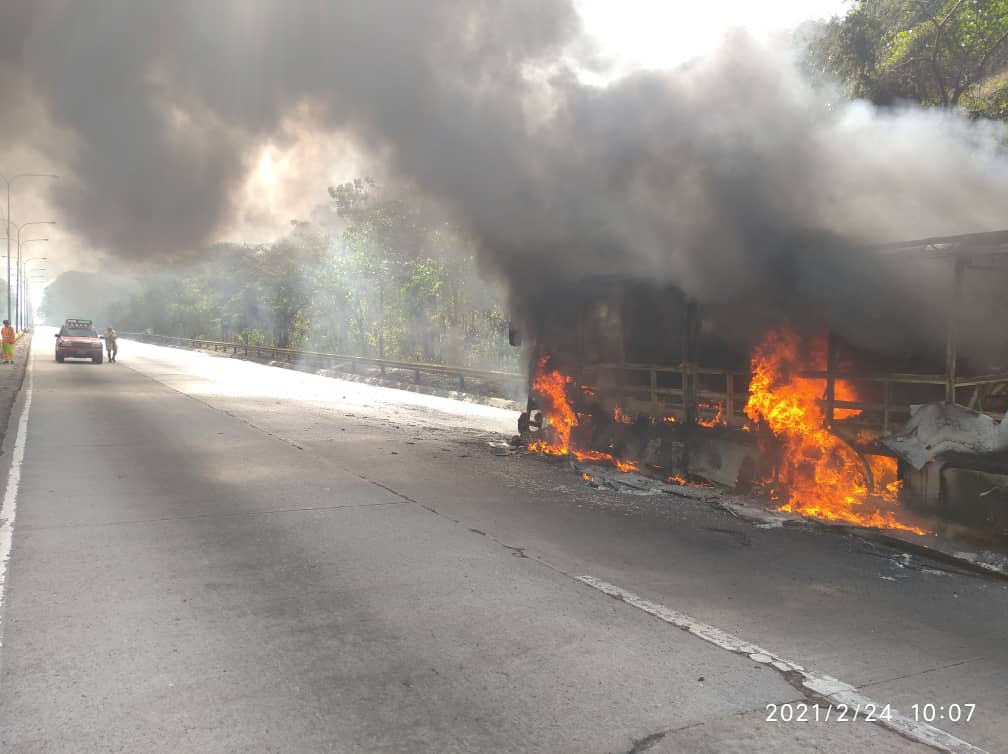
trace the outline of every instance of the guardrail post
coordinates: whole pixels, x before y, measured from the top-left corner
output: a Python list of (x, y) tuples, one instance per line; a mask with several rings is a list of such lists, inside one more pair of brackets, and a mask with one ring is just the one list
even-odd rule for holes
[(696, 414), (696, 399), (695, 382), (691, 364), (685, 362), (681, 367), (681, 375), (683, 411), (683, 415), (684, 419), (687, 423), (692, 422)]
[(734, 376), (731, 372), (726, 372), (726, 390), (725, 413), (725, 421), (730, 424), (734, 416), (735, 409), (734, 400)]
[(883, 433), (888, 435), (889, 429), (891, 394), (892, 384), (888, 381), (883, 381)]
[(827, 375), (825, 396), (826, 400), (826, 422), (827, 426), (833, 426), (835, 415), (835, 380), (836, 346), (835, 337), (832, 330), (829, 330), (827, 336), (827, 358), (826, 367)]
[(414, 375), (415, 383), (418, 384), (420, 383), (420, 372), (419, 368), (414, 370)]
[(962, 294), (963, 281), (966, 261), (958, 258), (955, 263), (954, 274), (954, 286), (952, 294), (952, 304), (948, 318), (946, 338), (946, 402), (955, 402), (956, 398), (958, 319), (958, 312)]
[(698, 304), (694, 301), (686, 301), (682, 334), (682, 364), (683, 416), (685, 422), (692, 423), (697, 415), (697, 381), (694, 372), (694, 365), (696, 353), (696, 345), (699, 325)]
[(459, 374), (459, 387), (460, 391), (464, 391), (465, 389), (465, 379), (464, 375)]

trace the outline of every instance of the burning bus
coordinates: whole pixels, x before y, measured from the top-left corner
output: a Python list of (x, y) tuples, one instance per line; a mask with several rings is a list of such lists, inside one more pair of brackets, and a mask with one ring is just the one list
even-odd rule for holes
[(940, 286), (921, 291), (930, 338), (866, 347), (872, 337), (851, 337), (824, 316), (807, 313), (798, 321), (782, 320), (777, 312), (731, 301), (697, 302), (675, 287), (617, 278), (582, 280), (563, 290), (552, 287), (549, 304), (533, 307), (539, 313), (522, 330), (529, 366), (528, 403), (519, 420), (519, 436), (532, 452), (613, 464), (626, 472), (639, 469), (683, 483), (710, 483), (764, 495), (783, 509), (818, 518), (863, 525), (924, 531), (906, 520), (905, 506), (936, 517), (1008, 533), (1008, 424), (1000, 421), (1008, 408), (1008, 338), (1003, 327), (1005, 285), (1008, 281), (1008, 232), (924, 239), (874, 248), (873, 253), (909, 269), (926, 268)]

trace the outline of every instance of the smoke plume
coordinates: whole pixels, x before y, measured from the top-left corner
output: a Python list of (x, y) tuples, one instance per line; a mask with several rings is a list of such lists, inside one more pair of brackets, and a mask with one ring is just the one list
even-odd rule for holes
[(1003, 225), (1008, 175), (1002, 127), (968, 122), (955, 114), (911, 108), (883, 112), (815, 90), (803, 80), (787, 54), (737, 34), (710, 56), (674, 71), (639, 71), (602, 87), (582, 83), (575, 58), (589, 48), (569, 0), (516, 0), (500, 3), (440, 0), (344, 2), (235, 0), (138, 3), (131, 0), (12, 0), (0, 8), (0, 82), (16, 106), (0, 120), (6, 136), (47, 151), (70, 172), (52, 194), (68, 225), (89, 243), (127, 258), (164, 259), (213, 239), (236, 212), (236, 200), (262, 146), (279, 137), (294, 113), (320, 134), (339, 134), (435, 199), (473, 234), (486, 271), (507, 281), (519, 312), (584, 279), (608, 276), (675, 284), (700, 301), (779, 309), (793, 316), (814, 311), (853, 339), (873, 343), (932, 339), (942, 328), (948, 275), (932, 265), (888, 257), (866, 248), (870, 243), (936, 235), (994, 230)]

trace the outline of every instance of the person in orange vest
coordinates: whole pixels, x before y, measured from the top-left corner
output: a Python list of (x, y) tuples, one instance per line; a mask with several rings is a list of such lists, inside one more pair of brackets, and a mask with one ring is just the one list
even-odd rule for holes
[(4, 363), (14, 364), (14, 347), (16, 340), (16, 333), (14, 329), (10, 324), (9, 320), (4, 319), (3, 326), (0, 330), (0, 339), (2, 339), (2, 350)]

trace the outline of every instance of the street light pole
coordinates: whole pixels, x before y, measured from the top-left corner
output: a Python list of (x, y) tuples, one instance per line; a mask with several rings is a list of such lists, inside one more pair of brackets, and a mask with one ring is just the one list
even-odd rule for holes
[[(29, 325), (33, 327), (35, 319), (34, 300), (34, 296), (32, 288), (32, 284), (41, 285), (44, 287), (49, 281), (45, 276), (41, 275), (30, 279), (27, 286), (28, 314)], [(42, 271), (48, 268), (41, 268)]]
[(15, 329), (20, 331), (21, 327), (21, 318), (20, 314), (22, 309), (20, 295), (21, 297), (21, 231), (25, 228), (32, 225), (56, 225), (55, 221), (31, 221), (16, 226), (18, 235), (17, 264), (16, 270), (17, 280), (16, 290), (18, 298), (16, 308), (16, 318)]
[[(19, 277), (18, 302), (18, 322), (22, 325), (26, 325), (28, 311), (27, 306), (24, 300), (27, 294), (28, 282), (28, 264), (33, 261), (47, 260), (47, 257), (33, 257), (31, 258), (26, 258), (19, 267)], [(39, 242), (47, 242), (49, 238), (39, 238), (35, 239), (27, 239), (22, 243)], [(19, 252), (20, 250), (20, 241), (19, 243)]]
[(34, 297), (32, 288), (32, 284), (45, 286), (48, 282), (47, 278), (40, 276), (31, 278), (27, 287), (27, 296), (26, 296), (28, 305), (27, 314), (28, 323), (30, 327), (34, 327), (35, 316), (34, 303), (33, 305)]
[[(29, 273), (38, 271), (45, 268), (40, 268), (30, 269), (28, 265), (32, 262), (47, 260), (47, 257), (31, 257), (24, 260), (23, 264), (24, 294), (26, 299), (29, 299), (21, 309), (21, 321), (27, 326), (30, 313), (30, 284)], [(30, 239), (33, 241), (40, 241), (48, 239)], [(21, 300), (21, 292), (19, 292), (19, 303)], [(30, 242), (26, 239), (25, 243)]]
[[(56, 225), (55, 221), (31, 221), (19, 225), (15, 223), (8, 222), (8, 226), (13, 226), (17, 231), (17, 244), (16, 283), (15, 291), (16, 295), (15, 314), (15, 322), (12, 323), (16, 330), (20, 331), (22, 323), (21, 313), (23, 309), (21, 298), (22, 294), (21, 277), (21, 248), (22, 244), (21, 233), (24, 228), (33, 225)], [(43, 240), (48, 241), (48, 238), (44, 239), (25, 239), (24, 243), (34, 240)], [(11, 259), (8, 254), (8, 270), (10, 266)], [(10, 239), (8, 236), (8, 244)], [(10, 287), (8, 284), (8, 292)]]
[(59, 177), (51, 174), (22, 173), (7, 177), (0, 173), (0, 179), (6, 184), (7, 194), (6, 210), (7, 230), (7, 314), (7, 320), (10, 321), (11, 317), (11, 283), (10, 279), (11, 267), (11, 259), (10, 246), (11, 236), (10, 232), (11, 220), (11, 187), (14, 181), (20, 178), (29, 177), (44, 177), (54, 179)]

